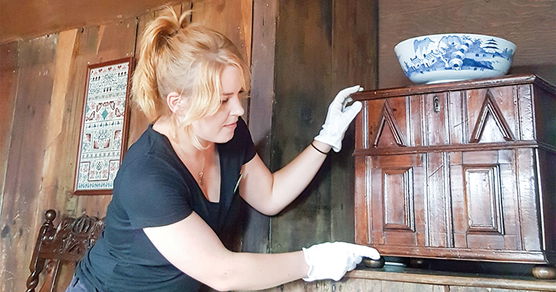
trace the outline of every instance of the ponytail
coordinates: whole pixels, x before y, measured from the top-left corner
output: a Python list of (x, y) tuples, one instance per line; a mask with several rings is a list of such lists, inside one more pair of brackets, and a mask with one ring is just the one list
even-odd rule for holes
[(186, 25), (186, 18), (191, 14), (191, 10), (184, 13), (179, 17), (173, 9), (169, 9), (170, 15), (161, 16), (151, 22), (146, 28), (141, 40), (140, 51), (140, 58), (133, 75), (132, 84), (132, 95), (134, 101), (144, 113), (150, 122), (155, 121), (161, 114), (164, 107), (164, 103), (158, 84), (157, 68), (160, 61), (168, 44), (169, 39), (173, 37), (178, 31)]

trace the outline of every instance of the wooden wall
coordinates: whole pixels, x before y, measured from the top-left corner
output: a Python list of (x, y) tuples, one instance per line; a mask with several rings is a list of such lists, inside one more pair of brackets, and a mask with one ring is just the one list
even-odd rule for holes
[[(338, 91), (349, 86), (359, 84), (367, 88), (374, 88), (376, 76), (376, 22), (377, 2), (373, 0), (331, 1), (280, 1), (278, 9), (279, 20), (276, 28), (275, 85), (276, 99), (274, 105), (271, 148), (271, 168), (275, 170), (283, 166), (308, 145), (318, 133), (324, 121), (328, 106)], [(353, 211), (353, 160), (351, 155), (353, 150), (353, 128), (346, 135), (342, 152), (330, 154), (317, 176), (303, 194), (278, 216), (271, 218), (270, 249), (274, 252), (288, 251), (326, 241), (353, 241), (354, 234)]]
[[(75, 216), (84, 213), (101, 217), (105, 215), (105, 209), (111, 198), (105, 195), (85, 196), (72, 196), (73, 181), (87, 65), (136, 55), (137, 37), (144, 30), (145, 24), (157, 15), (160, 11), (152, 11), (141, 15), (97, 25), (86, 25), (82, 27), (45, 35), (39, 37), (0, 45), (0, 192), (0, 291), (23, 291), (28, 272), (29, 263), (38, 229), (43, 220), (44, 211), (52, 207), (63, 214)], [(178, 10), (194, 8), (193, 21), (203, 23), (226, 34), (249, 56), (251, 44), (251, 1), (239, 0), (230, 1), (220, 0), (186, 2), (174, 5)], [(146, 119), (136, 108), (131, 107), (129, 145), (138, 138), (147, 125)], [(62, 278), (67, 281), (71, 275), (67, 274)]]
[(30, 0), (22, 0), (18, 1), (3, 1), (0, 5), (0, 43), (32, 38), (41, 36), (50, 33), (56, 33), (73, 28), (94, 25), (99, 25), (135, 17), (151, 10), (155, 10), (162, 5), (169, 3), (179, 3), (181, 0), (144, 0), (124, 1), (102, 0), (87, 0), (77, 1), (55, 0), (42, 1)]
[(534, 73), (544, 77), (552, 83), (556, 83), (556, 30), (556, 0), (537, 0), (533, 1), (513, 0), (421, 0), (417, 1), (407, 0), (390, 1), (386, 0), (379, 0), (379, 87), (383, 88), (404, 86), (412, 83), (404, 75), (394, 53), (393, 48), (397, 43), (410, 37), (438, 33), (461, 32), (484, 34), (505, 38), (515, 43), (517, 47), (512, 66), (509, 73)]

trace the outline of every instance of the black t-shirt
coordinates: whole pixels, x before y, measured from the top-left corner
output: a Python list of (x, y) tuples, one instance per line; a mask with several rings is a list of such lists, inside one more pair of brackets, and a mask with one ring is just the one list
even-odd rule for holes
[(104, 292), (113, 291), (197, 291), (201, 284), (175, 267), (162, 256), (143, 232), (143, 228), (168, 225), (184, 219), (194, 211), (220, 236), (230, 214), (230, 210), (236, 194), (236, 185), (240, 176), (240, 167), (254, 157), (255, 153), (253, 142), (245, 122), (240, 118), (233, 138), (229, 142), (217, 145), (221, 171), (221, 186), (220, 201), (216, 203), (207, 200), (191, 174), (175, 153), (167, 137), (153, 130), (151, 125), (127, 152), (115, 180), (112, 200), (108, 206), (103, 235), (79, 263), (75, 274), (87, 284), (93, 285), (97, 289)]

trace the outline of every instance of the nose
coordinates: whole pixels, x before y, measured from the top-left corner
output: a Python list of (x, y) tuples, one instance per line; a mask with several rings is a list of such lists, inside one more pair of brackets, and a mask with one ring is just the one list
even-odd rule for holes
[(240, 98), (236, 97), (230, 99), (231, 103), (231, 107), (230, 112), (231, 115), (240, 116), (242, 116), (244, 113), (245, 112), (242, 104)]

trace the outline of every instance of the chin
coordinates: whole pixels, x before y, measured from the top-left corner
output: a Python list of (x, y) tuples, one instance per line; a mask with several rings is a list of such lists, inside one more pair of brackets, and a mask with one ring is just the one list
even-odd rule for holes
[(233, 137), (234, 136), (233, 133), (230, 135), (223, 135), (217, 138), (214, 142), (217, 143), (226, 143), (230, 141)]

